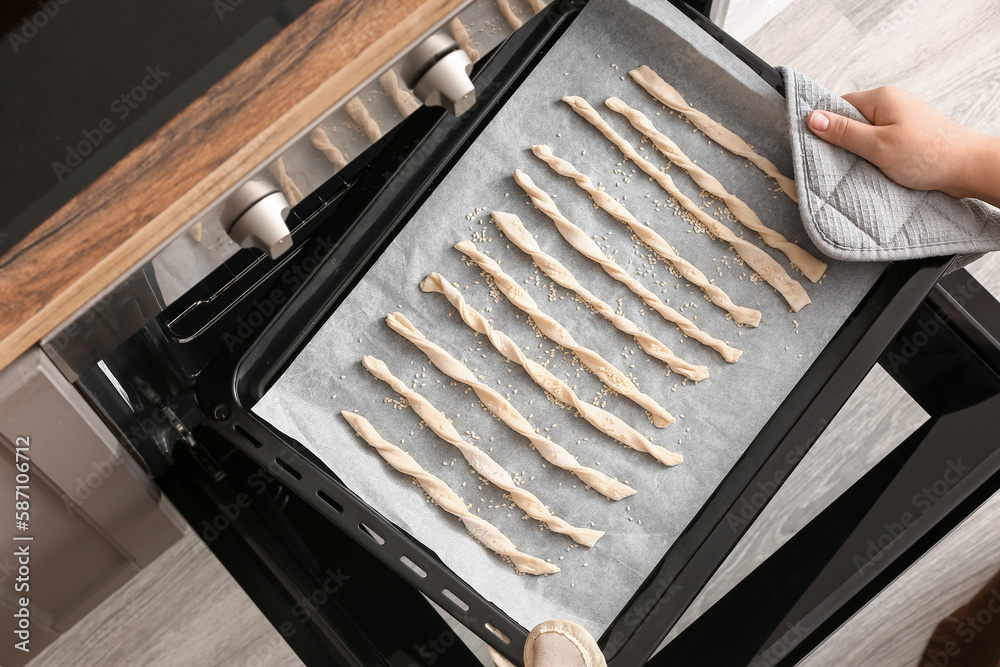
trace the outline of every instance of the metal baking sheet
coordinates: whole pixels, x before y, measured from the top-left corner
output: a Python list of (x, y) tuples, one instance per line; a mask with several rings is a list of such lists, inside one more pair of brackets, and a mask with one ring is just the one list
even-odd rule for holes
[[(359, 284), (254, 409), (255, 413), (310, 449), (365, 501), (437, 554), (456, 573), (527, 629), (550, 617), (576, 620), (597, 637), (607, 628), (878, 277), (883, 266), (831, 262), (826, 278), (813, 285), (793, 271), (814, 302), (795, 315), (766, 283), (756, 281), (728, 247), (697, 231), (673, 211), (667, 196), (559, 99), (567, 94), (584, 96), (634, 145), (641, 139), (625, 120), (605, 109), (603, 101), (613, 94), (646, 113), (689, 154), (756, 210), (767, 224), (815, 252), (803, 230), (796, 205), (745, 160), (721, 151), (684, 120), (664, 109), (630, 79), (628, 69), (648, 63), (698, 108), (721, 120), (790, 174), (791, 161), (783, 99), (755, 74), (669, 4), (650, 0), (593, 0)], [(626, 449), (551, 401), (525, 375), (464, 326), (442, 295), (421, 293), (417, 284), (433, 270), (459, 285), (468, 301), (556, 374), (567, 378), (583, 399), (597, 401), (661, 444), (686, 456), (684, 464), (668, 469), (644, 454)], [(471, 392), (453, 385), (412, 346), (384, 325), (385, 315), (402, 311), (421, 331), (506, 393), (535, 426), (588, 464), (635, 486), (637, 495), (613, 504), (543, 459), (481, 407)], [(414, 386), (560, 516), (575, 524), (607, 531), (591, 550), (522, 518), (492, 486), (482, 484), (456, 452), (419, 425), (415, 413), (397, 403), (398, 396), (364, 370), (359, 360), (365, 353), (383, 359), (397, 376)], [(538, 337), (510, 303), (492, 297), (483, 276), (451, 247), (465, 238), (473, 240), (527, 288), (544, 310), (562, 322), (578, 339), (633, 375), (639, 386), (679, 418), (668, 429), (654, 429), (641, 409), (622, 397), (607, 394), (597, 380), (546, 339)], [(522, 551), (557, 562), (562, 572), (544, 577), (524, 576), (470, 538), (458, 520), (431, 506), (410, 479), (390, 469), (341, 419), (340, 410), (358, 410), (391, 442), (399, 443), (425, 467), (448, 482), (480, 514), (500, 527)], [(742, 305), (757, 306), (764, 315), (759, 329), (740, 328), (635, 242), (626, 228), (595, 207), (571, 182), (553, 173), (529, 152), (532, 143), (546, 143), (618, 197), (641, 220), (649, 223)], [(554, 196), (563, 213), (594, 236), (622, 264), (705, 330), (745, 351), (739, 364), (729, 365), (647, 309), (640, 300), (570, 248), (543, 214), (533, 209), (511, 177), (518, 167)], [(488, 222), (492, 209), (517, 213), (545, 251), (559, 258), (590, 289), (673, 348), (680, 357), (711, 367), (711, 378), (697, 385), (686, 382), (548, 280)], [(687, 195), (700, 202), (698, 187), (675, 166), (669, 172)], [(641, 144), (656, 165), (668, 165), (648, 144)], [(786, 268), (785, 257), (770, 252)]]

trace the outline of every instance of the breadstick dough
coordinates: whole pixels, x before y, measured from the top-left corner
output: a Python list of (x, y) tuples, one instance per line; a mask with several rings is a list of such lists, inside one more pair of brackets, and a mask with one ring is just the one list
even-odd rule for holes
[(594, 295), (581, 284), (566, 267), (553, 257), (543, 252), (518, 217), (511, 214), (494, 211), (491, 219), (513, 244), (531, 257), (536, 266), (548, 277), (563, 287), (573, 291), (586, 303), (609, 321), (619, 330), (633, 337), (644, 351), (654, 357), (666, 362), (671, 369), (696, 381), (707, 378), (709, 374), (707, 367), (693, 365), (675, 356), (669, 348), (650, 334), (642, 331), (630, 320), (619, 314), (608, 304)]
[(687, 157), (677, 145), (655, 128), (649, 118), (640, 111), (633, 109), (616, 97), (610, 97), (605, 104), (613, 111), (622, 115), (638, 130), (651, 140), (655, 147), (669, 159), (686, 171), (703, 190), (723, 201), (730, 210), (744, 226), (758, 233), (767, 245), (781, 251), (808, 279), (814, 283), (821, 279), (827, 268), (827, 264), (814, 256), (802, 247), (790, 242), (782, 235), (764, 224), (753, 210), (739, 198), (729, 193), (723, 185), (712, 175)]
[(380, 83), (383, 88), (392, 98), (394, 103), (404, 118), (409, 116), (420, 107), (420, 103), (408, 92), (400, 87), (395, 72), (390, 69), (385, 72), (379, 79)]
[(289, 203), (293, 207), (303, 199), (303, 194), (291, 178), (287, 173), (283, 159), (279, 157), (276, 161), (269, 165), (268, 169), (277, 180), (280, 187)]
[(471, 388), (486, 408), (514, 431), (528, 440), (548, 462), (575, 475), (583, 482), (611, 500), (618, 500), (636, 494), (636, 489), (619, 482), (596, 470), (582, 465), (565, 449), (551, 440), (538, 434), (525, 417), (504, 397), (494, 389), (481, 382), (469, 369), (445, 350), (429, 340), (401, 313), (391, 313), (386, 319), (388, 326), (411, 342), (423, 352), (435, 367), (454, 380)]
[(310, 136), (310, 140), (314, 147), (325, 155), (330, 162), (334, 164), (336, 170), (340, 170), (347, 164), (347, 160), (339, 149), (333, 146), (324, 130), (319, 127), (312, 129)]
[(371, 118), (365, 106), (359, 98), (355, 97), (346, 103), (345, 107), (347, 112), (354, 121), (360, 125), (368, 138), (372, 142), (378, 141), (381, 137), (381, 132), (378, 123)]
[(811, 302), (808, 295), (799, 283), (790, 277), (777, 262), (755, 245), (736, 235), (727, 227), (708, 214), (683, 194), (675, 185), (669, 175), (659, 170), (635, 150), (632, 145), (617, 134), (583, 98), (568, 96), (561, 99), (616, 145), (626, 158), (631, 160), (717, 237), (733, 246), (742, 259), (785, 298), (792, 310), (796, 312)]
[(610, 412), (580, 399), (568, 384), (554, 375), (544, 367), (524, 355), (522, 348), (505, 334), (493, 328), (488, 320), (466, 302), (460, 291), (438, 273), (431, 273), (420, 285), (421, 291), (441, 293), (456, 310), (465, 324), (475, 332), (486, 336), (495, 349), (511, 362), (519, 364), (534, 382), (556, 400), (570, 407), (598, 430), (631, 449), (649, 454), (665, 465), (672, 466), (683, 462), (683, 457), (652, 443), (638, 431)]
[[(700, 330), (695, 324), (667, 305), (602, 251), (597, 244), (578, 227), (563, 216), (547, 193), (536, 186), (530, 178), (522, 172), (516, 170), (514, 175), (516, 181), (529, 197), (534, 205), (553, 221), (562, 236), (577, 250), (587, 258), (597, 263), (613, 278), (624, 284), (666, 320), (677, 325), (684, 334), (718, 352), (728, 363), (735, 363), (743, 353)], [(678, 373), (686, 374), (679, 368)]]
[(465, 501), (441, 480), (424, 469), (406, 452), (382, 438), (366, 418), (343, 410), (342, 416), (365, 442), (377, 450), (380, 456), (395, 469), (414, 478), (435, 504), (461, 520), (470, 534), (487, 548), (509, 560), (520, 573), (538, 575), (560, 572), (558, 567), (543, 560), (518, 551), (512, 542), (495, 526), (469, 511)]
[(699, 269), (677, 254), (674, 248), (653, 229), (640, 223), (623, 205), (601, 189), (594, 186), (590, 178), (576, 169), (573, 165), (566, 160), (555, 156), (547, 145), (534, 145), (532, 149), (533, 154), (544, 162), (558, 174), (571, 178), (582, 189), (587, 192), (599, 207), (628, 226), (637, 237), (673, 266), (683, 278), (702, 289), (711, 302), (727, 311), (737, 323), (757, 327), (761, 318), (761, 313), (754, 309), (737, 306), (723, 290), (709, 281)]
[(466, 28), (459, 18), (455, 16), (449, 24), (450, 31), (454, 39), (459, 45), (468, 55), (472, 63), (476, 63), (481, 57), (479, 51), (471, 46), (471, 40)]
[(782, 175), (776, 166), (768, 159), (760, 155), (744, 140), (705, 114), (687, 104), (678, 91), (668, 84), (648, 66), (644, 65), (630, 71), (630, 76), (657, 100), (674, 110), (684, 114), (695, 126), (730, 152), (748, 159), (769, 176), (777, 181), (782, 191), (794, 201), (798, 202), (794, 180)]
[(549, 339), (573, 352), (584, 366), (590, 370), (610, 389), (628, 398), (647, 411), (654, 426), (665, 428), (676, 421), (672, 415), (649, 396), (640, 391), (626, 375), (595, 351), (579, 344), (559, 322), (539, 309), (536, 303), (524, 288), (503, 271), (493, 259), (479, 251), (471, 241), (462, 241), (454, 247), (468, 257), (493, 278), (498, 288), (510, 302), (531, 317), (536, 327)]
[(497, 0), (497, 4), (499, 9), (514, 31), (518, 29), (523, 25), (523, 23), (520, 18), (515, 14), (510, 5), (509, 0)]
[(564, 520), (551, 514), (545, 505), (533, 494), (523, 489), (514, 482), (509, 473), (485, 452), (464, 440), (450, 421), (425, 398), (393, 375), (382, 361), (366, 355), (361, 362), (372, 375), (386, 383), (409, 402), (410, 406), (439, 438), (457, 448), (474, 470), (499, 488), (508, 493), (516, 505), (525, 511), (529, 517), (542, 522), (554, 532), (565, 534), (575, 541), (592, 548), (604, 532), (574, 527)]

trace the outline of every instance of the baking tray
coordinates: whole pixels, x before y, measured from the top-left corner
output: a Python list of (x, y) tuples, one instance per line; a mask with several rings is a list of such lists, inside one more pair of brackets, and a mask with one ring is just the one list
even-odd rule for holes
[[(518, 33), (479, 67), (477, 82), (481, 102), (462, 119), (441, 118), (427, 139), (401, 137), (398, 153), (362, 174), (349, 201), (342, 201), (317, 214), (331, 218), (303, 248), (298, 259), (275, 284), (288, 286), (273, 302), (291, 304), (261, 329), (260, 338), (241, 337), (200, 382), (199, 398), (204, 412), (216, 418), (212, 425), (441, 606), (463, 620), (476, 634), (517, 662), (526, 631), (455, 575), (437, 557), (362, 501), (305, 448), (248, 411), (305, 346), (313, 333), (332, 313), (529, 72), (578, 13), (581, 3), (559, 3)], [(753, 478), (780, 454), (792, 428), (812, 402), (891, 304), (902, 314), (911, 298), (914, 306), (933, 283), (939, 268), (920, 264), (890, 266), (750, 446), (701, 511), (676, 540), (661, 563), (601, 639), (602, 647), (614, 663), (632, 664), (649, 656), (673, 623), (746, 529), (713, 532)], [(769, 81), (780, 86), (776, 73), (716, 30), (709, 32)], [(323, 258), (306, 283), (297, 277), (308, 262), (314, 263)], [(703, 551), (711, 537), (710, 556), (693, 560), (693, 553)], [(485, 624), (500, 630), (511, 642), (502, 642)], [(822, 407), (832, 415), (840, 406), (832, 402)], [(399, 559), (404, 556), (419, 568), (419, 572)], [(746, 517), (748, 526), (763, 504)], [(424, 109), (424, 122), (435, 112)], [(816, 421), (817, 436), (825, 421)], [(685, 585), (673, 583), (686, 574)], [(900, 289), (908, 297), (899, 302)]]

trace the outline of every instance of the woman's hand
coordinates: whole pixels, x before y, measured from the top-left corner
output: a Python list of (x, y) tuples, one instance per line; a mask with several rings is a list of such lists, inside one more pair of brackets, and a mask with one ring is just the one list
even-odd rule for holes
[(939, 190), (957, 198), (976, 197), (1000, 206), (1000, 139), (980, 133), (955, 123), (913, 93), (896, 87), (886, 86), (877, 89), (844, 95), (844, 99), (857, 108), (872, 125), (865, 124), (825, 111), (813, 111), (808, 118), (808, 125), (815, 134), (829, 143), (846, 149), (871, 162), (888, 177), (899, 184), (915, 190)]

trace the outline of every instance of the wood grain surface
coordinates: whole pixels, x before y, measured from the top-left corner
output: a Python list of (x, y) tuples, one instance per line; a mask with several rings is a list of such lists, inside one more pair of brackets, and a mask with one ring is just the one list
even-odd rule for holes
[(720, 568), (671, 631), (668, 640), (677, 635), (866, 473), (927, 419), (927, 415), (882, 368), (876, 365), (768, 504)]
[(264, 616), (195, 533), (190, 530), (182, 539), (59, 639), (31, 660), (30, 667), (66, 667), (152, 666), (163, 667), (302, 667), (302, 663)]
[(322, 0), (252, 56), (0, 258), (0, 369), (42, 338), (140, 261), (243, 177), (255, 172), (264, 160), (339, 101), (399, 56), (406, 46), (461, 8), (464, 0)]
[[(832, 635), (798, 664), (804, 667), (826, 667), (830, 665), (876, 665), (880, 667), (929, 667), (932, 663), (921, 659), (927, 642), (935, 627), (944, 617), (963, 605), (1000, 570), (1000, 492), (992, 497)], [(964, 647), (967, 636), (963, 635), (957, 643), (960, 651)], [(988, 632), (998, 632), (995, 624), (986, 626)], [(961, 652), (947, 664), (957, 665)]]

